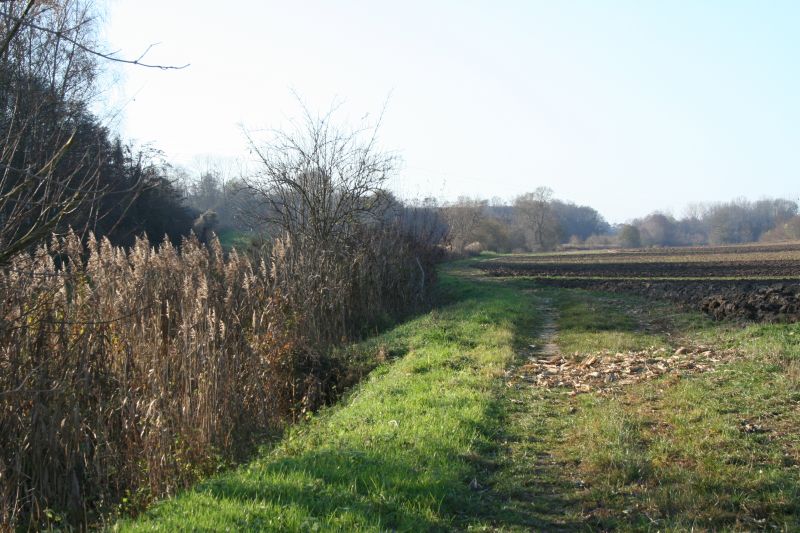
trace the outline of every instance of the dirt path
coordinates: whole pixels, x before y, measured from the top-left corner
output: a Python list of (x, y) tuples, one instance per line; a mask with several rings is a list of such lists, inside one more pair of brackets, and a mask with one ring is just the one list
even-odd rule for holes
[(557, 320), (557, 311), (550, 300), (543, 299), (539, 309), (543, 318), (543, 322), (538, 334), (538, 343), (530, 346), (533, 353), (531, 355), (538, 358), (553, 357), (560, 355), (560, 351), (557, 343), (556, 343), (558, 331)]
[(525, 370), (532, 361), (547, 358), (560, 358), (560, 351), (557, 343), (558, 331), (558, 311), (550, 299), (540, 298), (538, 308), (541, 323), (536, 332), (531, 332), (532, 341), (521, 348), (518, 364), (507, 371), (505, 379), (506, 391), (504, 398), (506, 414), (505, 432), (497, 437), (502, 444), (497, 451), (497, 469), (490, 478), (488, 496), (499, 514), (493, 525), (496, 531), (573, 531), (585, 529), (581, 512), (573, 495), (580, 483), (564, 475), (566, 466), (553, 456), (552, 451), (563, 438), (564, 421), (569, 419), (569, 404), (544, 397), (549, 393), (536, 385), (535, 376)]

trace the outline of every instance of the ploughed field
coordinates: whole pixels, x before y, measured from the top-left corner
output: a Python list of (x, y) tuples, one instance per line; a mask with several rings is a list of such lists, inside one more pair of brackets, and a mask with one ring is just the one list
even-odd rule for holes
[(523, 276), (536, 278), (541, 284), (617, 292), (630, 292), (652, 297), (668, 299), (703, 311), (717, 319), (732, 318), (771, 322), (800, 321), (800, 243), (785, 244), (751, 245), (586, 252), (573, 252), (504, 256), (479, 262), (474, 265), (488, 274), (498, 276)]

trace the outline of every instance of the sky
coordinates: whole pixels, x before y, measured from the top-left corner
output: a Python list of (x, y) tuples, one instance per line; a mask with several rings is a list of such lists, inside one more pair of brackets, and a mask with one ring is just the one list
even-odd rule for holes
[(251, 159), (243, 128), (252, 131), (287, 127), (300, 113), (297, 94), (311, 110), (323, 112), (338, 104), (337, 118), (345, 127), (374, 122), (383, 112), (379, 134), (381, 148), (398, 154), (402, 162), (389, 185), (402, 197), (452, 200), (461, 195), (510, 200), (541, 185), (552, 188), (557, 198), (594, 207), (611, 222), (622, 222), (658, 209), (680, 216), (688, 203), (771, 197), (800, 198), (800, 1), (676, 0), (665, 2), (635, 0), (483, 1), (300, 1), (108, 0), (103, 35), (109, 47), (130, 58), (157, 42), (145, 59), (159, 64), (191, 66), (181, 70), (165, 71), (135, 67), (112, 66), (113, 82), (104, 94), (105, 107), (116, 112), (115, 126), (124, 137), (161, 148), (169, 159), (194, 171), (215, 160), (228, 165)]

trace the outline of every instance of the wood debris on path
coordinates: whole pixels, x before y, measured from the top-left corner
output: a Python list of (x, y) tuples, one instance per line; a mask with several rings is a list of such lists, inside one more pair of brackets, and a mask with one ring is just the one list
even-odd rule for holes
[(575, 353), (570, 358), (559, 354), (538, 353), (529, 358), (529, 362), (509, 372), (508, 381), (509, 386), (522, 382), (526, 382), (549, 389), (562, 387), (571, 389), (570, 394), (586, 393), (590, 392), (607, 393), (621, 386), (628, 385), (670, 374), (681, 375), (714, 371), (719, 364), (733, 359), (738, 355), (736, 350), (714, 350), (706, 346), (696, 346), (691, 348), (681, 347), (673, 352), (664, 348), (638, 351), (614, 352), (605, 351), (592, 354)]
[(668, 374), (681, 376), (693, 373), (713, 372), (719, 364), (733, 360), (741, 354), (735, 349), (716, 349), (705, 345), (681, 346), (673, 351), (663, 347), (632, 351), (614, 352), (606, 350), (594, 353), (576, 353), (567, 356), (561, 353), (556, 341), (558, 332), (556, 310), (547, 303), (541, 310), (544, 318), (539, 335), (539, 344), (530, 346), (532, 353), (527, 363), (506, 372), (506, 382), (509, 387), (527, 383), (548, 389), (561, 388), (569, 389), (569, 394), (574, 396), (580, 393), (609, 393), (623, 386), (657, 378)]

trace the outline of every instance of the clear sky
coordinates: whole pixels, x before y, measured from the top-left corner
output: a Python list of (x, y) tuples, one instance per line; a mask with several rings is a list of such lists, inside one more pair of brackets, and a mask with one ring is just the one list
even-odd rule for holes
[(299, 112), (293, 89), (314, 109), (325, 110), (335, 101), (344, 100), (344, 117), (356, 122), (364, 113), (378, 114), (388, 100), (380, 136), (384, 148), (398, 152), (405, 163), (391, 185), (401, 196), (453, 198), (459, 195), (509, 198), (542, 185), (551, 187), (559, 198), (593, 206), (614, 223), (660, 209), (679, 215), (690, 202), (778, 196), (798, 199), (800, 190), (800, 1), (677, 0), (664, 2), (638, 0), (458, 1), (298, 1), (110, 0), (104, 33), (111, 46), (133, 57), (150, 43), (160, 42), (147, 59), (166, 64), (192, 63), (186, 70), (166, 72), (132, 67), (124, 68), (117, 88), (108, 94), (114, 105), (123, 105), (122, 134), (161, 147), (172, 160), (190, 167), (205, 157), (248, 158), (240, 124), (252, 129), (280, 126)]

